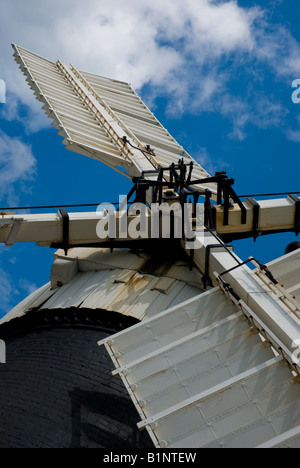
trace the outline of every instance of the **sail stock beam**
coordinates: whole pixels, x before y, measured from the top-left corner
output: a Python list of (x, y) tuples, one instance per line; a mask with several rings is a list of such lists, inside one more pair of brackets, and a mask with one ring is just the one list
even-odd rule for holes
[[(106, 214), (103, 212), (71, 213), (66, 213), (66, 210), (59, 210), (59, 213), (39, 214), (24, 214), (19, 216), (3, 215), (0, 221), (0, 243), (4, 243), (8, 246), (12, 246), (14, 243), (27, 242), (34, 242), (41, 246), (49, 246), (57, 248), (71, 248), (77, 246), (103, 246), (108, 243), (121, 241), (125, 243), (128, 240), (132, 240), (126, 233), (122, 233), (122, 237), (118, 237), (119, 228), (118, 225), (118, 217), (116, 217), (116, 236), (111, 240), (108, 231), (106, 236), (100, 237), (97, 234), (97, 226), (99, 222), (105, 218)], [(134, 217), (128, 216), (128, 223), (130, 223)]]

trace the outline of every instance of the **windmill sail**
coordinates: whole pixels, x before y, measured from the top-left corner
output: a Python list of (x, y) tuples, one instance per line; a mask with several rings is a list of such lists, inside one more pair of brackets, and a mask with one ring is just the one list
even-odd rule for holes
[[(144, 170), (150, 170), (159, 166), (168, 166), (182, 158), (187, 163), (193, 163), (193, 174), (192, 179), (197, 180), (209, 177), (208, 173), (186, 152), (160, 123), (128, 83), (106, 78), (77, 70), (72, 64), (69, 68), (59, 60), (55, 63), (41, 57), (17, 45), (13, 45), (15, 59), (26, 76), (30, 86), (38, 100), (44, 103), (43, 107), (48, 116), (53, 120), (53, 125), (59, 129), (59, 134), (64, 137), (63, 142), (68, 149), (84, 155), (101, 161), (114, 169), (132, 177), (139, 174)], [(201, 188), (210, 188), (212, 192), (216, 194), (216, 187), (214, 183)], [(124, 136), (125, 137), (131, 145), (124, 144)], [(149, 145), (154, 152), (148, 151)]]
[[(115, 374), (121, 377), (141, 417), (139, 427), (147, 429), (156, 447), (179, 448), (203, 447), (215, 448), (224, 446), (231, 447), (254, 447), (267, 440), (270, 446), (277, 444), (276, 437), (283, 434), (283, 442), (290, 438), (283, 433), (295, 426), (292, 421), (300, 419), (299, 390), (295, 386), (291, 373), (280, 356), (274, 356), (271, 346), (262, 341), (249, 325), (242, 311), (221, 293), (217, 287), (183, 303), (108, 339), (104, 343), (116, 367)], [(298, 426), (297, 437), (300, 432)]]

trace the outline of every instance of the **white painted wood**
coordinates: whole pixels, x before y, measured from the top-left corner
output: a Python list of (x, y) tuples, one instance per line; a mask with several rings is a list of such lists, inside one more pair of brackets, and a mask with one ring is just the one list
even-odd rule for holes
[[(258, 231), (265, 232), (282, 230), (293, 230), (295, 225), (295, 218), (296, 204), (288, 197), (284, 199), (264, 200), (259, 200), (260, 209), (259, 214)], [(245, 202), (243, 204), (247, 211), (247, 221), (245, 224), (241, 224), (241, 209), (236, 203), (229, 211), (228, 225), (223, 225), (224, 208), (221, 206), (216, 206), (216, 230), (218, 235), (227, 234), (253, 232), (253, 214), (254, 210), (252, 205)]]
[(5, 316), (0, 319), (0, 325), (13, 319), (19, 317), (23, 316), (25, 312), (31, 309), (33, 305), (38, 305), (44, 301), (44, 298), (49, 298), (55, 292), (50, 289), (50, 282), (42, 286), (42, 287), (35, 291), (18, 304), (9, 312)]
[[(63, 142), (69, 150), (78, 152), (92, 158), (98, 159), (116, 170), (121, 170), (115, 166), (122, 164), (130, 176), (139, 175), (144, 170), (151, 169), (155, 166), (176, 163), (182, 157), (188, 162), (193, 162), (195, 168), (193, 178), (203, 178), (208, 177), (208, 173), (185, 151), (159, 122), (133, 90), (129, 84), (78, 71), (74, 66), (68, 67), (58, 60), (56, 64), (34, 54), (19, 46), (13, 45), (16, 60), (27, 77), (30, 85), (34, 91), (38, 100), (43, 101), (45, 111), (65, 138)], [(122, 140), (123, 136), (140, 148), (144, 150), (148, 144), (155, 149), (155, 156), (148, 154), (146, 158), (141, 152), (125, 144)], [(209, 188), (216, 194), (216, 184), (210, 184)], [(170, 156), (167, 161), (164, 156), (166, 152)]]
[[(42, 246), (48, 246), (62, 241), (62, 222), (60, 217), (57, 213), (47, 214), (17, 215), (13, 216), (9, 215), (4, 215), (0, 221), (0, 243), (5, 243), (10, 246), (17, 242), (35, 242)], [(109, 240), (109, 236), (99, 238), (96, 231), (96, 228), (99, 221), (103, 216), (103, 212), (78, 213), (69, 213), (69, 224), (70, 244), (77, 244), (100, 243)], [(291, 286), (298, 298), (298, 283), (296, 279), (299, 273), (297, 264), (293, 275), (289, 273), (290, 280), (286, 285), (287, 289)], [(216, 243), (216, 239), (212, 236), (204, 235), (207, 240), (206, 244), (202, 242), (199, 233), (194, 252), (200, 251), (202, 247), (209, 245), (207, 242)], [(155, 222), (155, 216), (151, 216), (151, 212), (147, 212), (147, 229), (145, 233), (146, 238), (151, 238), (151, 227)], [(129, 227), (133, 220), (136, 216), (128, 216), (127, 224), (127, 240), (132, 240), (130, 233)], [(286, 224), (281, 224), (280, 216), (275, 229), (283, 229), (288, 228)], [(119, 224), (119, 218), (116, 214), (116, 240), (118, 240)], [(289, 269), (289, 261), (287, 258), (285, 268)], [(230, 266), (234, 266), (230, 258)], [(202, 270), (203, 272), (204, 266), (202, 261)], [(215, 264), (213, 258), (211, 264)], [(265, 227), (269, 230), (269, 225)], [(216, 266), (216, 271), (220, 271)], [(126, 240), (126, 238), (121, 238), (122, 240)], [(224, 265), (227, 265), (226, 259)], [(284, 271), (281, 276), (284, 277)], [(226, 266), (226, 269), (231, 268)]]
[[(224, 295), (216, 288), (193, 299), (172, 308), (98, 343), (104, 345), (113, 359), (116, 369), (114, 373), (121, 377), (139, 413), (143, 418), (139, 426), (148, 430), (156, 447), (180, 448), (212, 446), (243, 447), (254, 447), (294, 427), (300, 416), (300, 388), (290, 369), (270, 345), (269, 341), (283, 349), (285, 358), (291, 359), (290, 351), (248, 305), (234, 298), (236, 305), (227, 298), (228, 307), (224, 307)], [(247, 267), (241, 284), (250, 291), (246, 295), (260, 296), (267, 286)], [(216, 249), (212, 254), (223, 257), (225, 253), (233, 260), (228, 252), (220, 252)], [(256, 333), (262, 329), (268, 340)], [(250, 319), (248, 323), (243, 313)], [(251, 322), (256, 326), (251, 329)]]
[[(268, 326), (283, 344), (293, 353), (293, 341), (299, 338), (300, 325), (300, 321), (280, 299), (274, 294), (270, 290), (255, 274), (247, 265), (243, 265), (233, 270), (228, 272), (223, 278), (249, 307), (253, 310), (266, 326)], [(224, 249), (212, 249), (210, 253), (210, 276), (216, 285), (218, 282), (214, 277), (214, 272), (221, 273), (237, 266), (237, 261), (242, 262), (238, 257), (234, 258)], [(199, 248), (194, 251), (194, 260), (198, 267), (203, 270), (205, 267), (205, 252), (208, 245), (216, 243), (216, 238), (209, 233), (205, 233), (205, 235), (197, 236), (197, 240)]]
[[(67, 148), (98, 160), (102, 161), (102, 156), (106, 158), (111, 166), (122, 163), (126, 166), (126, 162), (119, 151), (102, 129), (79, 97), (70, 86), (59, 69), (56, 64), (34, 54), (18, 46), (13, 45), (15, 58), (29, 82), (36, 96), (44, 105), (44, 109), (50, 118), (54, 120), (54, 124), (65, 138), (63, 142)], [(71, 115), (72, 122), (83, 121), (88, 124), (84, 127), (85, 133), (85, 139), (79, 134), (72, 133), (72, 126), (69, 128), (70, 120), (66, 118), (65, 113)], [(92, 122), (97, 125), (97, 142), (90, 137), (92, 137), (89, 125)], [(45, 70), (45, 73), (40, 73), (41, 70)]]
[(256, 448), (260, 449), (273, 448), (300, 448), (300, 426), (298, 426), (294, 428), (276, 437), (275, 437), (267, 442), (256, 447)]
[(56, 283), (54, 288), (49, 284), (41, 296), (39, 294), (31, 296), (28, 300), (20, 304), (20, 308), (13, 311), (13, 317), (17, 312), (21, 315), (40, 306), (40, 310), (78, 308), (101, 309), (135, 317), (140, 320), (148, 316), (153, 316), (158, 313), (160, 305), (168, 307), (171, 303), (178, 304), (181, 300), (180, 292), (189, 287), (189, 297), (199, 295), (199, 288), (194, 288), (179, 280), (175, 281), (168, 295), (158, 290), (151, 290), (153, 285), (160, 279), (154, 275), (143, 275), (134, 270), (124, 269), (119, 269), (79, 272), (69, 280), (69, 283), (61, 281), (59, 286), (57, 282), (66, 278), (58, 272), (60, 264), (54, 273)]
[(118, 334), (118, 339), (114, 341), (114, 350), (120, 355), (119, 364), (123, 366), (136, 359), (136, 356), (144, 356), (183, 337), (203, 328), (212, 326), (213, 322), (223, 319), (232, 314), (232, 304), (218, 288), (209, 291), (190, 299), (160, 313), (159, 316), (146, 320), (136, 326)]
[(268, 263), (268, 267), (279, 283), (291, 296), (293, 298), (294, 298), (298, 305), (300, 305), (300, 249), (292, 252)]

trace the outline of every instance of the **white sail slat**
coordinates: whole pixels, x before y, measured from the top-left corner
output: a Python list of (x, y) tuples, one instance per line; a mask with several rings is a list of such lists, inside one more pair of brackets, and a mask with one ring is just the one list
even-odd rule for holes
[(142, 420), (137, 426), (147, 429), (156, 447), (176, 448), (229, 447), (255, 447), (269, 442), (288, 431), (292, 431), (299, 424), (300, 410), (299, 385), (281, 355), (275, 356), (273, 349), (249, 324), (241, 310), (221, 293), (217, 288), (184, 302), (134, 326), (100, 342), (107, 350), (116, 368), (113, 374), (120, 376), (128, 391)]
[[(165, 167), (178, 162), (182, 157), (186, 164), (192, 162), (194, 167), (191, 180), (209, 177), (209, 175), (197, 161), (195, 161), (161, 124), (129, 84), (120, 82), (117, 85), (106, 78), (80, 71), (76, 71), (78, 77), (86, 81), (99, 98), (115, 115), (119, 119), (119, 123), (133, 135), (139, 147), (144, 147), (148, 145), (153, 149), (155, 154), (154, 159), (157, 165)], [(198, 189), (209, 188), (214, 193), (216, 193), (216, 187), (213, 183), (205, 186), (195, 185)], [(167, 162), (165, 156), (165, 152), (168, 152), (169, 157)]]
[[(47, 114), (54, 122), (54, 126), (60, 130), (60, 134), (65, 137), (63, 142), (68, 149), (104, 162), (109, 162), (111, 166), (123, 164), (125, 168), (130, 163), (122, 156), (121, 152), (111, 140), (107, 134), (84, 104), (81, 99), (55, 63), (28, 51), (18, 46), (14, 45), (15, 54), (14, 52), (15, 59), (26, 76), (28, 82), (34, 93), (39, 101), (43, 102), (43, 107)], [(75, 130), (76, 124), (81, 127), (81, 131)]]
[[(63, 142), (68, 149), (101, 161), (128, 177), (139, 176), (141, 172), (156, 169), (160, 166), (168, 167), (182, 159), (186, 164), (193, 163), (192, 180), (207, 178), (209, 175), (198, 162), (194, 160), (160, 123), (149, 109), (128, 83), (123, 82), (89, 73), (78, 71), (72, 64), (69, 68), (59, 60), (55, 63), (13, 44), (15, 58), (26, 77), (29, 84), (38, 100), (44, 103), (43, 109), (54, 122), (54, 126), (59, 129), (59, 134), (64, 137)], [(201, 186), (201, 182), (194, 187), (200, 190), (208, 188), (216, 195), (216, 183)], [(154, 154), (145, 154), (149, 146)], [(155, 179), (155, 175), (147, 175), (147, 178)], [(124, 136), (128, 143), (124, 143)]]

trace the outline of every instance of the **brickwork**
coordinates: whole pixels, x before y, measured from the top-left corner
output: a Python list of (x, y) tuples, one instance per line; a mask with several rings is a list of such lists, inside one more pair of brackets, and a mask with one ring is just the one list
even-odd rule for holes
[(0, 447), (25, 448), (33, 447), (70, 448), (68, 447), (105, 448), (154, 447), (146, 431), (140, 432), (136, 427), (139, 417), (120, 379), (111, 375), (112, 367), (111, 361), (104, 348), (97, 346), (97, 341), (111, 334), (103, 330), (69, 326), (56, 327), (36, 328), (23, 334), (6, 340), (6, 364), (0, 364)]

